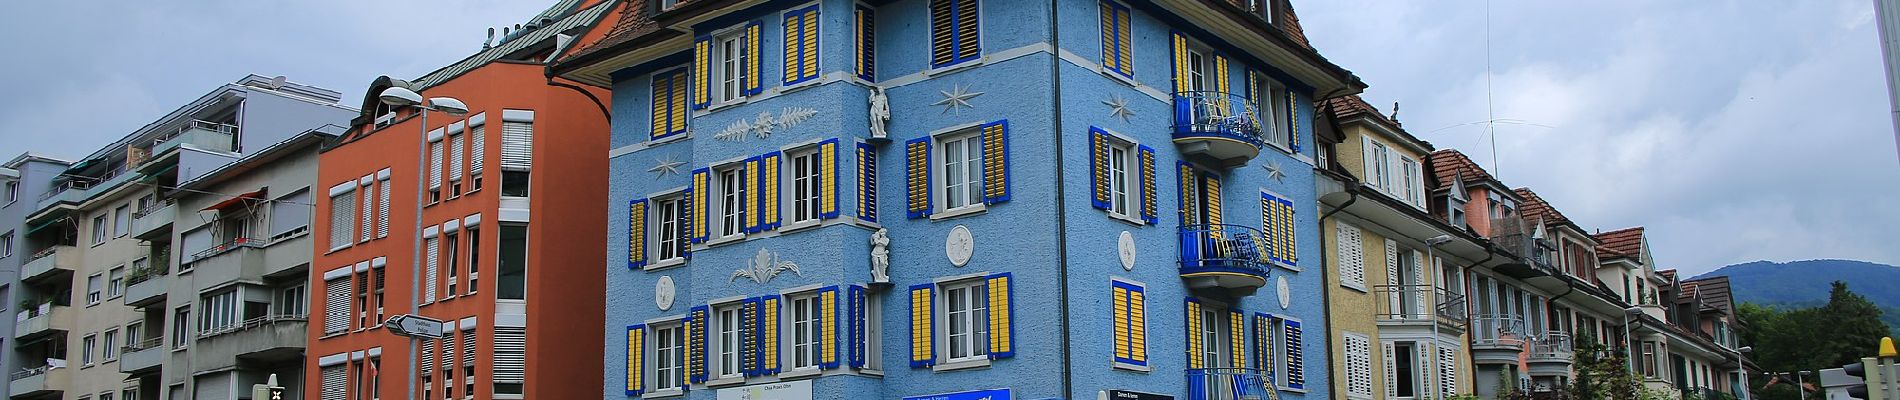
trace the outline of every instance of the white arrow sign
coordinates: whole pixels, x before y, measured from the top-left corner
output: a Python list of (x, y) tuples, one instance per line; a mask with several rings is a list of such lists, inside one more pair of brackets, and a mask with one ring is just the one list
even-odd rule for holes
[(386, 321), (385, 326), (390, 332), (399, 336), (438, 339), (442, 338), (445, 324), (443, 321), (421, 316), (406, 314), (398, 314)]

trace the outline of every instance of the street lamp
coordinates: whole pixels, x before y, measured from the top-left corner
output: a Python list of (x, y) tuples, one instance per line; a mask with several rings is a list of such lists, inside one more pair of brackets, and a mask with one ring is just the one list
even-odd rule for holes
[[(390, 87), (378, 93), (381, 102), (392, 107), (414, 106), (419, 109), (420, 119), (417, 154), (417, 188), (414, 207), (413, 257), (408, 268), (412, 271), (410, 313), (419, 315), (421, 271), (414, 264), (423, 259), (422, 248), (422, 206), (426, 188), (426, 182), (423, 175), (426, 170), (426, 156), (429, 126), (427, 118), (430, 111), (442, 112), (455, 117), (469, 113), (466, 104), (459, 100), (451, 97), (431, 97), (425, 102), (422, 96), (413, 90), (401, 87)], [(408, 341), (409, 345), (408, 366), (412, 369), (416, 367), (418, 356), (417, 338), (411, 337)], [(407, 399), (415, 400), (417, 391), (415, 373), (408, 373)]]
[[(1442, 272), (1438, 269), (1439, 264), (1434, 253), (1435, 247), (1450, 242), (1453, 237), (1442, 234), (1425, 240), (1427, 252), (1427, 268), (1433, 270), (1429, 273), (1433, 280), (1434, 284), (1427, 287), (1435, 303), (1438, 303), (1436, 281), (1442, 276)], [(1442, 308), (1446, 304), (1432, 304), (1433, 313), (1427, 316), (1431, 322), (1432, 340), (1436, 348), (1439, 338), (1438, 313), (1443, 312)], [(1432, 399), (1441, 399), (1444, 391), (1441, 387), (1433, 393)]]
[(1744, 358), (1743, 354), (1752, 352), (1752, 346), (1744, 346), (1734, 349), (1736, 355), (1737, 369), (1736, 378), (1739, 382), (1733, 382), (1732, 386), (1737, 387), (1738, 397), (1744, 400), (1749, 399), (1748, 392), (1748, 386), (1745, 371)]
[[(1633, 340), (1633, 328), (1630, 319), (1633, 316), (1640, 315), (1642, 311), (1641, 307), (1632, 306), (1623, 310), (1623, 315), (1625, 331), (1626, 363), (1632, 375), (1637, 375), (1641, 373), (1637, 370), (1636, 351)], [(1632, 393), (1630, 394), (1633, 399), (1636, 396), (1635, 389), (1642, 384), (1639, 382), (1631, 387)]]

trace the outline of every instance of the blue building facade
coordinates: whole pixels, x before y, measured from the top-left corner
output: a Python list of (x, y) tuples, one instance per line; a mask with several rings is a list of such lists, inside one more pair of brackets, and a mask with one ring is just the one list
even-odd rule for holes
[(1314, 99), (1356, 91), (1364, 85), (1305, 46), (1283, 0), (1244, 4), (1208, 0), (1104, 1), (906, 0), (876, 1), (630, 2), (607, 34), (552, 68), (558, 77), (613, 88), (607, 311), (604, 398), (768, 398), (1094, 398), (1113, 389), (1196, 400), (1272, 394), (1284, 399), (1329, 399), (1320, 254), (1313, 171)]

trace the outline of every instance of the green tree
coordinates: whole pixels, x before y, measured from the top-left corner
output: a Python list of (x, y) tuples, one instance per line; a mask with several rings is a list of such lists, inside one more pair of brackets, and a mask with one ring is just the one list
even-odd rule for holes
[(1829, 302), (1822, 308), (1821, 325), (1815, 327), (1830, 334), (1825, 347), (1817, 348), (1821, 353), (1823, 368), (1835, 368), (1848, 363), (1858, 362), (1860, 358), (1873, 355), (1881, 338), (1888, 334), (1889, 329), (1881, 319), (1881, 310), (1866, 298), (1849, 290), (1845, 282), (1835, 281), (1832, 285)]
[[(1880, 338), (1888, 334), (1889, 328), (1881, 319), (1881, 310), (1864, 297), (1851, 291), (1845, 283), (1837, 281), (1832, 283), (1829, 303), (1815, 307), (1791, 308), (1786, 309), (1745, 303), (1738, 307), (1738, 315), (1747, 327), (1739, 336), (1742, 344), (1754, 347), (1750, 358), (1765, 371), (1774, 372), (1813, 371), (1841, 366), (1873, 353)], [(1792, 382), (1779, 382), (1768, 387), (1769, 379), (1758, 377), (1751, 379), (1763, 400), (1795, 399), (1799, 398)]]

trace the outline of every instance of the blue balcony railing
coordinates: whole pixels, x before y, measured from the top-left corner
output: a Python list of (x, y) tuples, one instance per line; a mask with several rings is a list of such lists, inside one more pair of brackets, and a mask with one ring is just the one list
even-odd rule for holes
[(1207, 369), (1186, 369), (1187, 387), (1186, 400), (1256, 400), (1275, 399), (1272, 383), (1273, 377), (1270, 371), (1244, 368), (1211, 368)]
[(1214, 91), (1193, 91), (1189, 92), (1178, 92), (1173, 95), (1174, 117), (1174, 139), (1207, 138), (1233, 140), (1252, 147), (1256, 150), (1264, 145), (1265, 139), (1261, 122), (1252, 102), (1240, 95)]
[(1271, 262), (1267, 256), (1266, 237), (1259, 230), (1245, 226), (1222, 224), (1198, 224), (1181, 226), (1179, 233), (1180, 267), (1182, 274), (1213, 272), (1241, 273), (1265, 277), (1268, 273)]

